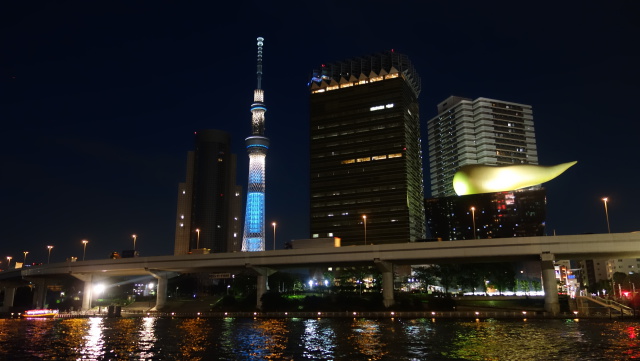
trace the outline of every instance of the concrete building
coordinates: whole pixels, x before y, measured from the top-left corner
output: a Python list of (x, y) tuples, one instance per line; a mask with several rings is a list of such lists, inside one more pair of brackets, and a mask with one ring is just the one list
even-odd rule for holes
[(538, 164), (537, 150), (536, 146), (531, 106), (512, 102), (483, 98), (472, 100), (452, 95), (437, 105), (438, 115), (428, 121), (428, 134), (430, 169), (431, 197), (455, 196), (452, 184), (453, 175), (462, 166), (469, 164), (498, 165), (523, 164)]
[(189, 152), (187, 158), (186, 182), (179, 184), (174, 255), (188, 254), (196, 249), (209, 249), (212, 253), (237, 251), (240, 240), (239, 230), (241, 226), (241, 192), (236, 184), (236, 156), (230, 152), (230, 139), (228, 133), (218, 130), (204, 130), (196, 132), (195, 140), (195, 151)]
[(407, 56), (390, 51), (322, 65), (321, 69), (315, 71), (310, 82), (310, 176), (311, 238), (341, 237), (342, 246), (416, 241), (425, 237), (425, 229), (422, 161), (418, 101), (420, 90), (420, 78)]

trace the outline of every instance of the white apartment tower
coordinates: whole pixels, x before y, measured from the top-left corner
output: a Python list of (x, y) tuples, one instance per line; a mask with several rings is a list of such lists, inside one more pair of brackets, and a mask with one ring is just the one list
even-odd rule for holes
[(451, 96), (437, 105), (438, 115), (428, 121), (428, 134), (431, 186), (431, 196), (435, 198), (455, 195), (452, 184), (453, 175), (462, 166), (469, 164), (498, 165), (525, 164), (538, 164), (537, 150), (536, 146), (531, 106), (512, 102), (483, 98), (473, 100), (456, 96)]

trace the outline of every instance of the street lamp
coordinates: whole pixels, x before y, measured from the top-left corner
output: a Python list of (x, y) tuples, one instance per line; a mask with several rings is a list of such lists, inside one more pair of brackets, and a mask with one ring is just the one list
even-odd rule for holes
[(609, 218), (608, 213), (608, 206), (607, 208), (608, 197), (601, 198), (604, 203), (605, 212), (607, 224), (608, 233), (611, 233), (610, 228)]
[(470, 209), (472, 213), (473, 232), (473, 238), (476, 239), (476, 234), (475, 217), (475, 207), (471, 207)]
[(367, 226), (366, 228), (367, 222), (366, 224), (367, 217), (368, 216), (364, 215), (361, 217), (363, 218), (364, 230), (364, 243), (366, 246), (367, 242)]
[(30, 251), (23, 251), (24, 257), (23, 261), (23, 265), (27, 264), (26, 263), (26, 257), (29, 252)]
[(135, 234), (132, 235), (133, 241), (133, 249), (135, 252), (136, 248), (136, 243), (137, 235)]
[(48, 250), (48, 262), (47, 262), (49, 265), (50, 261), (51, 251), (53, 247), (52, 245), (49, 245), (47, 246)]
[(197, 234), (197, 240), (196, 249), (199, 249), (199, 242), (200, 234), (200, 230), (199, 228), (195, 230)]
[(272, 223), (273, 229), (273, 250), (275, 250), (276, 238), (276, 224), (277, 226), (276, 222), (274, 222)]
[(7, 269), (11, 268), (10, 267), (10, 263), (12, 259), (12, 258), (11, 256), (7, 256), (8, 263), (7, 265)]
[(86, 248), (88, 241), (89, 240), (82, 240), (83, 248), (83, 262), (85, 259), (86, 252)]

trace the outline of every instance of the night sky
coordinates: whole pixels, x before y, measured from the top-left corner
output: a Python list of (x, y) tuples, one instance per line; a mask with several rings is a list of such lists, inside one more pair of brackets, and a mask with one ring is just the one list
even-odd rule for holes
[[(0, 197), (0, 261), (4, 264), (8, 255), (21, 262), (28, 250), (27, 262), (47, 262), (47, 245), (54, 245), (51, 262), (82, 256), (82, 239), (88, 239), (86, 259), (107, 258), (111, 252), (132, 248), (134, 232), (141, 256), (169, 255), (173, 252), (177, 184), (185, 179), (186, 152), (193, 149), (195, 130), (220, 129), (230, 132), (234, 151), (238, 156), (238, 183), (246, 189), (248, 161), (243, 140), (250, 135), (250, 109), (255, 83), (256, 37), (265, 37), (263, 86), (267, 106), (265, 135), (272, 141), (267, 160), (267, 223), (278, 222), (276, 236), (279, 249), (286, 240), (309, 237), (308, 180), (308, 82), (312, 71), (322, 64), (391, 49), (409, 56), (423, 81), (420, 99), (425, 165), (428, 153), (426, 121), (436, 115), (436, 104), (450, 95), (493, 98), (532, 105), (540, 164), (547, 165), (577, 160), (578, 164), (546, 185), (548, 206), (547, 234), (605, 233), (607, 227), (602, 197), (608, 196), (611, 232), (640, 231), (640, 149), (639, 105), (640, 101), (640, 1), (606, 2), (480, 2), (360, 1), (295, 2), (291, 7), (268, 1), (221, 5), (211, 2), (145, 1), (4, 1), (0, 6), (0, 119), (2, 123)], [(267, 228), (267, 249), (272, 247), (272, 227)]]

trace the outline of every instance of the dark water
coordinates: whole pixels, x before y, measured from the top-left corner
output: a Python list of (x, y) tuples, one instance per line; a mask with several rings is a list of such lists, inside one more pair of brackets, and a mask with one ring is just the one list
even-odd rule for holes
[(626, 360), (640, 358), (640, 322), (599, 320), (484, 320), (478, 321), (415, 319), (348, 319), (324, 318), (320, 319), (180, 318), (102, 318), (54, 319), (33, 320), (0, 319), (0, 360)]

